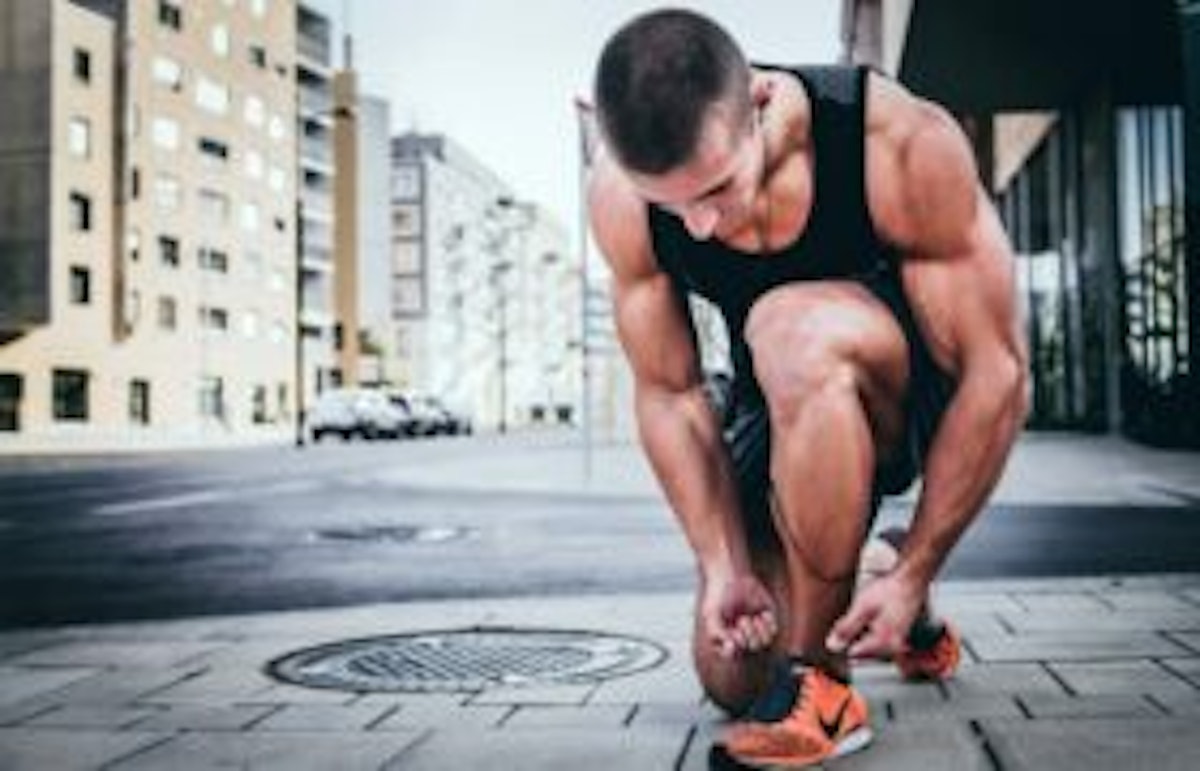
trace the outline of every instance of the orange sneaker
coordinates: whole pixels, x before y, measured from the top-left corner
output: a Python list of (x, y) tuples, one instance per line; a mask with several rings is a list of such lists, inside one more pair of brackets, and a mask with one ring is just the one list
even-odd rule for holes
[(950, 623), (942, 621), (940, 632), (931, 644), (918, 646), (912, 642), (914, 636), (910, 635), (910, 644), (895, 654), (894, 660), (904, 679), (912, 681), (925, 680), (947, 680), (953, 676), (961, 659), (961, 640), (959, 634)]
[[(752, 767), (786, 766), (790, 768), (806, 767), (862, 749), (872, 740), (866, 701), (856, 689), (816, 668), (801, 665), (787, 668), (781, 675), (789, 680), (780, 688), (777, 683), (769, 689), (765, 700), (774, 702), (774, 714), (765, 714), (757, 705), (748, 718), (730, 728), (724, 738), (724, 751), (738, 763)], [(780, 701), (780, 692), (794, 694), (789, 700)], [(780, 703), (786, 703), (785, 709), (779, 709)]]

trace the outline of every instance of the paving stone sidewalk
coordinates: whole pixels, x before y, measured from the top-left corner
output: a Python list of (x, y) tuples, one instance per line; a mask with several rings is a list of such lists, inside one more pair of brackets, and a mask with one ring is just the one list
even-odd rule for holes
[[(95, 769), (549, 769), (733, 769), (711, 750), (723, 719), (704, 699), (690, 669), (690, 597), (676, 594), (409, 604), (0, 633), (0, 771)], [(856, 679), (870, 701), (877, 740), (866, 752), (827, 764), (829, 769), (1090, 769), (1200, 769), (1200, 739), (1191, 724), (1200, 714), (1200, 574), (1148, 578), (953, 582), (938, 588), (938, 607), (963, 628), (967, 654), (958, 678), (944, 685), (901, 683), (883, 663), (858, 667)], [(287, 652), (338, 639), (477, 626), (589, 630), (651, 639), (669, 653), (664, 663), (648, 671), (593, 684), (501, 688), (461, 694), (360, 694), (303, 688), (277, 682), (264, 673), (265, 663)]]

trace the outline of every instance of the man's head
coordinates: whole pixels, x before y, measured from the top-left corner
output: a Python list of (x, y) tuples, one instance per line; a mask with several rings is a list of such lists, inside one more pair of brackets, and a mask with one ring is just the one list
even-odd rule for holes
[(747, 217), (761, 177), (763, 161), (750, 85), (751, 70), (742, 52), (727, 32), (710, 20), (691, 11), (671, 9), (651, 12), (635, 18), (618, 30), (603, 48), (595, 77), (594, 94), (601, 131), (607, 147), (646, 200), (677, 212), (696, 236), (707, 238), (721, 226), (735, 227)]

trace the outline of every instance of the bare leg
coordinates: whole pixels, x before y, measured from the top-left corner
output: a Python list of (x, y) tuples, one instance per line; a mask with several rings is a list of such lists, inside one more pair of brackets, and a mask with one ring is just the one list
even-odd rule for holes
[(888, 310), (861, 287), (844, 283), (809, 287), (787, 286), (767, 294), (753, 309), (747, 325), (747, 339), (754, 353), (755, 371), (769, 406), (772, 435), (771, 475), (778, 502), (776, 520), (787, 568), (790, 623), (782, 644), (788, 653), (802, 656), (834, 674), (847, 675), (847, 660), (831, 655), (823, 645), (830, 628), (850, 603), (861, 548), (868, 528), (872, 488), (877, 459), (900, 436), (902, 395), (907, 382), (907, 342)]

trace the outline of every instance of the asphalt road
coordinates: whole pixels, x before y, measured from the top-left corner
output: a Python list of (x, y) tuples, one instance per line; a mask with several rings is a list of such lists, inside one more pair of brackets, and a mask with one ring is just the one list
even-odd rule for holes
[[(161, 618), (424, 599), (684, 589), (692, 585), (691, 560), (671, 516), (660, 502), (650, 497), (617, 498), (418, 489), (396, 481), (395, 467), (489, 453), (522, 451), (519, 441), (493, 438), (245, 450), (110, 458), (0, 461), (0, 628), (96, 621)], [(1174, 507), (995, 507), (972, 529), (947, 567), (948, 577), (1002, 577), (1200, 571), (1200, 508), (1185, 501)], [(889, 507), (881, 520), (897, 520), (904, 512)]]

